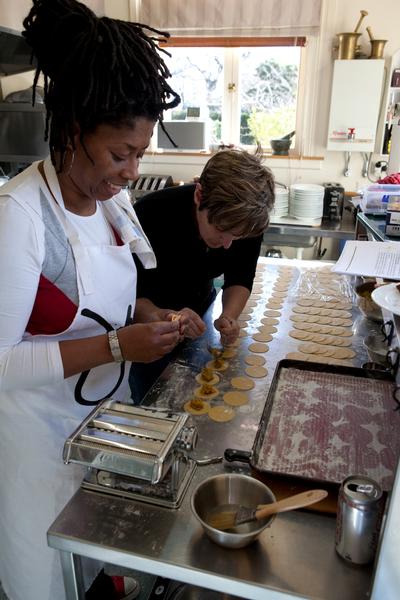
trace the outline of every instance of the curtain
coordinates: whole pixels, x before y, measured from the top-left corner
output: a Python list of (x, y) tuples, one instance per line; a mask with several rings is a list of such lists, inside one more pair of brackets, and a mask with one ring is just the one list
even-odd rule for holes
[(317, 32), (320, 25), (322, 0), (131, 0), (131, 9), (142, 23), (146, 23), (158, 29), (169, 31), (173, 35), (189, 35), (228, 36), (247, 35), (278, 36), (304, 35)]

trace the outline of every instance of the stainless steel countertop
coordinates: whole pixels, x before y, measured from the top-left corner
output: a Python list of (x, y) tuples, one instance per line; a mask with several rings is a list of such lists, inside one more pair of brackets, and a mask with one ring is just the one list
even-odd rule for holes
[[(170, 509), (83, 490), (78, 491), (48, 530), (48, 544), (60, 551), (69, 588), (68, 600), (80, 598), (73, 575), (79, 555), (98, 559), (242, 597), (263, 600), (294, 598), (308, 598), (326, 600), (355, 600), (367, 598), (372, 585), (373, 567), (355, 567), (345, 562), (336, 554), (334, 546), (335, 519), (329, 515), (300, 511), (279, 515), (253, 546), (235, 551), (221, 548), (207, 539), (191, 512), (190, 500), (193, 489), (203, 478), (225, 471), (249, 472), (247, 467), (220, 464), (197, 468), (180, 509)], [(258, 380), (251, 394), (250, 403), (238, 409), (234, 421), (224, 424), (212, 422), (206, 417), (195, 417), (200, 439), (196, 454), (200, 458), (222, 454), (227, 446), (251, 450), (275, 364), (298, 344), (287, 335), (292, 325), (289, 316), (293, 300), (289, 298), (285, 302), (277, 333), (269, 344), (270, 349), (266, 356), (269, 373), (266, 380)], [(159, 407), (181, 408), (183, 402), (193, 388), (193, 377), (209, 358), (207, 343), (217, 344), (218, 336), (210, 325), (208, 335), (185, 347), (178, 361), (171, 365), (146, 398), (146, 403), (156, 402)], [(371, 328), (354, 308), (354, 346), (358, 355), (353, 364), (357, 366), (368, 360), (361, 338)], [(319, 261), (291, 261), (261, 258), (260, 262), (267, 265), (266, 282), (272, 282), (277, 265), (286, 264), (319, 268), (327, 264)], [(238, 356), (232, 360), (230, 368), (237, 373), (237, 365), (247, 353), (248, 338), (243, 338)], [(219, 310), (218, 300), (206, 318), (210, 324)], [(257, 308), (250, 323), (249, 337), (260, 315)], [(229, 380), (229, 371), (225, 371), (223, 380)], [(219, 385), (222, 392), (227, 383)], [(292, 290), (294, 295), (296, 284), (295, 279)], [(376, 332), (378, 325), (371, 325)]]
[(269, 234), (278, 234), (284, 236), (319, 237), (346, 240), (355, 239), (355, 222), (350, 207), (346, 206), (343, 212), (342, 220), (338, 221), (332, 221), (323, 217), (321, 225), (317, 227), (305, 226), (295, 224), (273, 223), (270, 224), (267, 231), (264, 235), (264, 239), (267, 243)]
[[(300, 342), (289, 336), (289, 331), (294, 328), (290, 317), (295, 301), (296, 289), (306, 268), (323, 268), (328, 263), (320, 261), (312, 261), (260, 258), (258, 262), (268, 265), (264, 275), (264, 284), (267, 289), (271, 289), (279, 265), (286, 264), (299, 265), (293, 277), (288, 299), (285, 300), (279, 319), (278, 331), (273, 336), (272, 341), (267, 343), (269, 349), (265, 356), (268, 373), (267, 377), (262, 379), (254, 379), (255, 386), (249, 393), (250, 403), (238, 408), (234, 419), (230, 424), (224, 425), (211, 421), (207, 415), (194, 417), (201, 441), (196, 451), (197, 458), (202, 458), (222, 454), (226, 448), (232, 447), (244, 450), (251, 450), (274, 371), (278, 362), (286, 357), (286, 353), (296, 351)], [(183, 403), (190, 398), (190, 392), (196, 385), (194, 377), (211, 358), (206, 346), (219, 344), (219, 336), (211, 324), (220, 313), (222, 307), (218, 297), (212, 308), (205, 317), (208, 326), (206, 334), (197, 340), (185, 345), (179, 358), (167, 368), (143, 400), (145, 405), (153, 404), (173, 410), (182, 410)], [(242, 338), (237, 354), (233, 359), (229, 359), (229, 368), (223, 372), (218, 387), (220, 395), (213, 403), (223, 404), (222, 395), (231, 388), (230, 378), (243, 372), (246, 366), (244, 359), (249, 353), (247, 349), (248, 345), (253, 342), (252, 335), (258, 332), (265, 309), (265, 302), (261, 299), (255, 308), (247, 327), (247, 336)], [(375, 333), (380, 336), (380, 325), (365, 319), (355, 306), (352, 311), (353, 325), (353, 348), (358, 355), (348, 363), (354, 366), (360, 366), (369, 360), (363, 341), (366, 335)]]
[(190, 509), (190, 497), (196, 485), (204, 478), (224, 471), (222, 464), (205, 467), (198, 467), (181, 508), (173, 510), (80, 490), (73, 498), (51, 527), (48, 536), (50, 546), (66, 552), (71, 552), (121, 566), (159, 575), (218, 591), (256, 600), (294, 597), (333, 600), (356, 600), (366, 598), (371, 585), (372, 567), (355, 567), (342, 560), (334, 549), (335, 521), (334, 517), (303, 511), (298, 511), (277, 516), (270, 527), (266, 529), (255, 543), (244, 549), (234, 550), (218, 547), (206, 537)]

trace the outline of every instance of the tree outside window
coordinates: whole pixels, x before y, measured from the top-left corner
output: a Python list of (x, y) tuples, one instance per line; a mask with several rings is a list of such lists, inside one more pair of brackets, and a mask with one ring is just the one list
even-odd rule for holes
[[(241, 124), (236, 127), (224, 127), (224, 132), (228, 131), (228, 139), (221, 140), (225, 143), (234, 143), (242, 146), (260, 144), (265, 148), (270, 148), (270, 139), (278, 138), (296, 129), (296, 115), (301, 51), (301, 47), (264, 47), (227, 48), (215, 47), (168, 47), (171, 57), (166, 60), (172, 75), (172, 87), (180, 93), (183, 102), (165, 119), (185, 119), (187, 107), (200, 107), (200, 120), (205, 120), (208, 125), (208, 141), (214, 144), (220, 142), (223, 120), (230, 124), (237, 119)], [(228, 90), (225, 82), (232, 79)]]

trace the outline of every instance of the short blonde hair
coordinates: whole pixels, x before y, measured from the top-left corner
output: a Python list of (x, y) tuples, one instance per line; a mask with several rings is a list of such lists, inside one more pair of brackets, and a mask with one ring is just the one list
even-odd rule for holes
[(199, 180), (201, 187), (201, 198), (199, 210), (208, 210), (208, 221), (222, 231), (233, 231), (242, 237), (254, 237), (262, 234), (268, 226), (270, 213), (273, 208), (275, 199), (274, 186), (274, 177), (270, 169), (262, 165), (262, 155), (259, 148), (254, 155), (239, 149), (230, 149), (217, 152), (206, 164)]

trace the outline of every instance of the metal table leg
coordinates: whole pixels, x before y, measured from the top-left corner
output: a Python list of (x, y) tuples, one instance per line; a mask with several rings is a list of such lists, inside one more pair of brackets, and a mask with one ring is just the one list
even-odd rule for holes
[(64, 585), (66, 593), (66, 600), (85, 600), (85, 591), (83, 582), (82, 571), (81, 557), (73, 553), (60, 551), (60, 556), (63, 575)]

